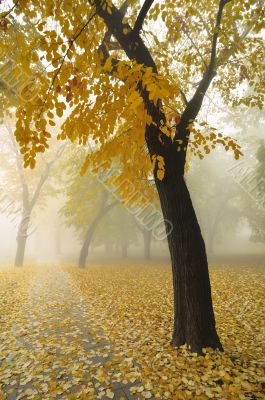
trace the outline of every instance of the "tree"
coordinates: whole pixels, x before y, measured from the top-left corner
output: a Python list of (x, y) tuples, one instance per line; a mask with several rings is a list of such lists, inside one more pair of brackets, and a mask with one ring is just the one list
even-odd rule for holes
[(144, 250), (144, 259), (146, 260), (150, 260), (151, 256), (151, 252), (152, 234), (152, 230), (148, 229), (148, 227), (143, 224), (143, 225), (138, 222), (137, 218), (134, 219), (134, 220), (137, 227), (141, 233), (143, 238)]
[(119, 202), (116, 207), (107, 214), (102, 221), (98, 227), (96, 234), (95, 241), (98, 245), (104, 243), (108, 254), (112, 250), (115, 245), (117, 251), (116, 254), (121, 250), (121, 255), (124, 259), (128, 256), (128, 252), (129, 246), (137, 241), (137, 229), (133, 221), (133, 217), (132, 217), (127, 209)]
[(140, 226), (136, 221), (137, 226), (141, 233), (143, 237), (144, 251), (144, 256), (145, 260), (149, 260), (151, 257), (151, 247), (152, 235), (152, 231), (149, 230), (144, 227)]
[[(194, 199), (194, 204), (203, 235), (205, 238), (207, 251), (210, 257), (214, 254), (216, 241), (229, 233), (233, 233), (243, 215), (240, 200), (242, 196), (242, 189), (236, 185), (232, 177), (228, 175), (227, 170), (231, 163), (233, 167), (235, 162), (226, 162), (224, 153), (221, 153), (202, 161), (195, 159), (187, 175), (187, 182)], [(220, 171), (217, 167), (221, 164), (225, 164), (227, 167)]]
[(254, 196), (256, 202), (250, 202), (250, 197), (246, 203), (246, 213), (251, 229), (252, 229), (251, 240), (255, 242), (259, 242), (264, 243), (265, 241), (265, 189), (265, 145), (264, 141), (259, 144), (256, 156), (257, 160), (256, 173), (256, 178), (252, 189), (251, 196), (251, 200)]
[(107, 213), (117, 204), (117, 200), (111, 201), (109, 204), (108, 200), (108, 196), (109, 197), (107, 193), (103, 191), (102, 194), (102, 201), (99, 209), (94, 218), (90, 224), (86, 233), (84, 241), (82, 246), (81, 249), (79, 257), (79, 267), (83, 269), (86, 265), (86, 261), (89, 247), (98, 224)]
[(63, 184), (66, 188), (65, 190), (66, 200), (64, 205), (59, 212), (65, 216), (65, 221), (68, 226), (73, 226), (79, 234), (82, 245), (80, 251), (78, 264), (80, 268), (85, 268), (89, 248), (98, 225), (106, 214), (118, 203), (117, 200), (113, 199), (101, 182), (96, 179), (88, 170), (84, 177), (80, 177), (80, 169), (84, 161), (85, 152), (80, 149), (78, 151), (74, 151), (68, 156), (67, 161), (63, 163), (62, 167), (66, 175), (62, 180)]
[[(54, 164), (62, 154), (65, 145), (58, 145), (54, 155), (50, 155), (50, 160), (46, 160), (43, 158), (39, 163), (38, 168), (34, 171), (25, 171), (23, 167), (23, 161), (13, 134), (12, 123), (6, 122), (5, 127), (7, 135), (2, 131), (4, 148), (2, 154), (5, 161), (5, 167), (6, 173), (4, 178), (7, 183), (8, 181), (9, 193), (13, 199), (9, 202), (15, 207), (13, 211), (11, 210), (8, 212), (15, 213), (21, 213), (20, 222), (18, 226), (17, 237), (17, 246), (14, 265), (17, 266), (23, 266), (27, 240), (31, 230), (32, 215), (33, 211), (40, 200), (43, 202), (45, 198), (50, 192), (46, 186), (46, 191), (44, 194), (43, 191), (44, 187), (50, 177), (52, 168)], [(18, 205), (20, 209), (15, 209)], [(9, 173), (7, 173), (7, 169), (9, 169)], [(14, 179), (11, 175), (15, 176)]]
[[(60, 118), (68, 107), (68, 114), (58, 138), (76, 140), (82, 145), (92, 140), (97, 146), (97, 151), (89, 155), (84, 167), (105, 162), (105, 168), (110, 168), (112, 160), (119, 158), (123, 167), (116, 182), (119, 186), (124, 181), (122, 192), (125, 197), (136, 197), (137, 188), (153, 174), (165, 221), (172, 263), (174, 296), (174, 327), (172, 343), (175, 347), (185, 343), (194, 351), (201, 352), (203, 347), (223, 348), (216, 332), (205, 246), (184, 177), (186, 155), (188, 146), (193, 153), (201, 157), (220, 143), (228, 150), (232, 149), (237, 159), (241, 154), (238, 145), (230, 138), (221, 134), (198, 117), (206, 93), (213, 81), (212, 90), (220, 92), (226, 103), (241, 104), (263, 107), (264, 87), (261, 80), (255, 78), (263, 72), (262, 62), (264, 54), (263, 38), (260, 33), (264, 26), (263, 11), (260, 1), (251, 0), (235, 2), (230, 0), (213, 0), (206, 3), (199, 0), (195, 2), (188, 1), (156, 3), (152, 0), (145, 0), (142, 5), (137, 0), (125, 1), (119, 8), (110, 0), (80, 0), (74, 3), (63, 1), (58, 5), (49, 0), (40, 0), (29, 4), (16, 2), (13, 7), (2, 14), (4, 29), (4, 41), (12, 32), (11, 16), (18, 15), (21, 20), (28, 18), (38, 27), (39, 39), (33, 43), (29, 41), (21, 45), (19, 62), (23, 68), (32, 69), (34, 64), (41, 58), (46, 67), (47, 74), (35, 73), (35, 79), (39, 88), (38, 96), (25, 107), (18, 107), (16, 137), (24, 156), (25, 166), (35, 167), (35, 153), (44, 150), (50, 138), (49, 125), (53, 127), (55, 112)], [(243, 90), (236, 91), (239, 85), (244, 86), (245, 79), (251, 85), (251, 94), (245, 97)], [(146, 191), (152, 196), (153, 188), (147, 187)], [(163, 30), (159, 40), (157, 32)], [(49, 26), (50, 21), (54, 22), (53, 28)]]

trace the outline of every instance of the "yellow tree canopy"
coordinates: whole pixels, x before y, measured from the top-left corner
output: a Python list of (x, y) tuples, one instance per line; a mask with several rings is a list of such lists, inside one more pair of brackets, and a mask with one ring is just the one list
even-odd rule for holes
[[(264, 44), (262, 34), (264, 26), (264, 13), (263, 2), (258, 0), (239, 0), (145, 1), (129, 0), (124, 2), (105, 0), (63, 0), (56, 2), (49, 0), (13, 0), (13, 6), (2, 10), (0, 27), (1, 47), (0, 86), (4, 87), (7, 79), (2, 72), (7, 63), (15, 62), (14, 74), (20, 74), (26, 83), (17, 89), (16, 115), (17, 122), (15, 135), (24, 158), (24, 165), (34, 168), (36, 153), (45, 151), (58, 118), (65, 118), (58, 139), (62, 140), (69, 139), (82, 145), (92, 145), (88, 159), (95, 167), (103, 162), (105, 167), (109, 167), (114, 159), (120, 161), (122, 176), (137, 178), (139, 182), (149, 176), (151, 164), (147, 152), (145, 141), (146, 126), (156, 125), (160, 131), (159, 141), (173, 140), (179, 122), (197, 98), (207, 90), (212, 80), (211, 94), (219, 93), (225, 103), (235, 106), (242, 104), (262, 108), (264, 101)], [(186, 122), (190, 131), (189, 150), (200, 157), (210, 152), (219, 142), (227, 150), (232, 149), (236, 158), (240, 157), (240, 149), (236, 142), (198, 118), (196, 114)], [(154, 153), (151, 158), (158, 166), (156, 173), (159, 179), (163, 179), (164, 171), (163, 155)], [(147, 104), (161, 109), (162, 119), (154, 121)], [(180, 139), (175, 151), (186, 151), (186, 142)], [(203, 87), (204, 77), (211, 73), (211, 80)], [(6, 108), (11, 107), (1, 92), (1, 98)], [(24, 29), (30, 25), (32, 29)]]

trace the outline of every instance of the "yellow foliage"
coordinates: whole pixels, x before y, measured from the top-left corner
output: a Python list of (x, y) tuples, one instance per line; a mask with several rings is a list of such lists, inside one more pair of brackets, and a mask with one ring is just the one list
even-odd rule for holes
[[(0, 51), (1, 83), (0, 99), (6, 112), (15, 106), (17, 121), (16, 138), (23, 152), (25, 166), (33, 167), (36, 154), (48, 148), (49, 139), (57, 122), (54, 117), (65, 118), (57, 139), (71, 141), (81, 145), (92, 144), (96, 154), (90, 158), (93, 168), (104, 159), (115, 163), (118, 156), (124, 174), (130, 179), (136, 176), (141, 179), (150, 175), (151, 166), (145, 150), (145, 129), (153, 123), (166, 138), (172, 138), (177, 130), (177, 124), (172, 126), (169, 116), (173, 109), (180, 117), (186, 106), (187, 99), (191, 99), (195, 88), (201, 80), (210, 61), (212, 37), (218, 31), (219, 38), (216, 63), (217, 73), (213, 83), (214, 90), (218, 90), (226, 104), (262, 107), (264, 100), (264, 81), (262, 77), (264, 53), (263, 39), (260, 33), (264, 27), (263, 9), (253, 0), (226, 3), (220, 30), (214, 27), (218, 6), (215, 1), (175, 2), (169, 0), (155, 4), (151, 7), (142, 27), (139, 38), (143, 38), (156, 69), (127, 55), (141, 43), (133, 40), (126, 54), (120, 47), (131, 38), (135, 18), (140, 8), (140, 2), (129, 2), (128, 11), (122, 22), (121, 34), (123, 38), (117, 48), (113, 35), (110, 42), (103, 43), (106, 27), (105, 21), (96, 14), (94, 4), (98, 3), (81, 1), (74, 5), (65, 0), (62, 7), (56, 7), (53, 2), (46, 0), (27, 2), (22, 0), (7, 14), (2, 14), (0, 27), (1, 43)], [(237, 160), (241, 155), (239, 147), (227, 136), (214, 138), (211, 131), (206, 140), (203, 129), (209, 127), (203, 122), (195, 128), (191, 127), (193, 137), (190, 143), (191, 152), (201, 158), (219, 144), (233, 151)], [(9, 57), (14, 68), (14, 77), (22, 76), (23, 85), (12, 86), (14, 79), (8, 80), (2, 69), (9, 66)], [(144, 103), (148, 100), (165, 115), (165, 120), (160, 124), (152, 120), (150, 108)], [(115, 4), (110, 0), (104, 0), (100, 4), (106, 15), (115, 18)], [(247, 81), (251, 93), (246, 96), (241, 89)], [(187, 151), (187, 146), (179, 144), (175, 151)]]

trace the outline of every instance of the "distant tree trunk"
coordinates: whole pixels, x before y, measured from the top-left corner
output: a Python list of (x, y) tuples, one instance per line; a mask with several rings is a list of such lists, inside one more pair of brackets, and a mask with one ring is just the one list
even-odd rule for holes
[(151, 245), (152, 235), (152, 231), (150, 231), (145, 229), (143, 230), (144, 246), (144, 257), (146, 260), (150, 260), (151, 256)]
[(23, 212), (22, 219), (20, 223), (17, 235), (17, 247), (16, 252), (15, 261), (14, 265), (17, 267), (23, 266), (24, 262), (25, 251), (27, 239), (28, 237), (28, 231), (30, 220), (30, 212), (24, 210)]
[(59, 223), (58, 223), (56, 227), (56, 253), (57, 255), (61, 255), (61, 227)]
[(121, 246), (122, 252), (122, 258), (127, 258), (128, 256), (128, 245), (127, 241), (125, 241), (124, 242), (123, 241)]
[(17, 237), (17, 247), (14, 265), (17, 266), (23, 266), (25, 253), (26, 244), (28, 236), (28, 232), (31, 214), (37, 202), (44, 185), (49, 176), (51, 167), (61, 156), (64, 150), (65, 145), (61, 146), (58, 150), (54, 159), (46, 163), (45, 169), (43, 173), (40, 177), (32, 196), (30, 200), (29, 188), (24, 175), (24, 169), (23, 164), (22, 157), (17, 147), (16, 141), (13, 135), (12, 130), (10, 126), (6, 125), (7, 130), (9, 135), (16, 158), (17, 169), (20, 178), (22, 191), (22, 197), (23, 211), (22, 220), (19, 227)]
[(223, 219), (224, 211), (226, 210), (226, 206), (228, 203), (230, 199), (234, 197), (234, 194), (226, 193), (218, 208), (215, 212), (214, 216), (211, 219), (211, 224), (209, 230), (207, 243), (208, 245), (208, 252), (209, 254), (213, 254), (214, 250), (214, 245), (218, 226)]
[(138, 222), (137, 218), (134, 218), (134, 221), (137, 227), (143, 236), (144, 246), (144, 259), (149, 260), (151, 257), (151, 249), (152, 231), (150, 230), (148, 230)]
[(207, 240), (208, 247), (208, 251), (209, 255), (210, 255), (214, 254), (215, 246), (214, 247), (216, 236), (217, 230), (220, 220), (221, 216), (219, 215), (217, 219), (216, 215), (214, 221), (212, 224), (209, 231), (208, 236), (208, 242)]
[(85, 268), (89, 247), (91, 243), (93, 236), (98, 225), (101, 220), (118, 202), (114, 201), (110, 204), (106, 206), (107, 197), (103, 197), (103, 203), (98, 213), (90, 225), (87, 231), (80, 253), (79, 258), (79, 262), (78, 264), (80, 268)]
[(110, 241), (106, 241), (105, 244), (105, 253), (108, 254), (112, 254), (113, 252), (113, 243), (109, 242)]
[(96, 228), (98, 224), (102, 217), (100, 216), (98, 216), (90, 225), (88, 230), (84, 241), (80, 252), (79, 259), (79, 267), (81, 268), (85, 268), (88, 252), (89, 247), (94, 234)]
[(166, 225), (168, 236), (168, 241), (172, 264), (174, 295), (174, 328), (172, 342), (173, 346), (178, 346), (186, 344), (194, 351), (200, 353), (203, 347), (209, 347), (223, 349), (215, 329), (215, 321), (212, 303), (207, 258), (204, 243), (189, 193), (183, 176), (174, 174), (174, 179), (167, 179), (156, 182), (162, 209), (165, 220), (170, 221)]
[(212, 255), (214, 252), (214, 236), (213, 232), (210, 231), (208, 235), (208, 242), (207, 240), (208, 247), (208, 251), (209, 255)]

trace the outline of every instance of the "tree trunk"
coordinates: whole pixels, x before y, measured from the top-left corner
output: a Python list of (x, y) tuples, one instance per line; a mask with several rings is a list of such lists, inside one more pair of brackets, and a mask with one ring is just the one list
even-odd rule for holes
[(30, 219), (30, 213), (24, 210), (21, 222), (19, 226), (18, 232), (17, 235), (17, 247), (16, 252), (15, 261), (14, 265), (17, 267), (23, 266), (24, 262), (25, 251), (28, 234), (28, 230)]
[(208, 255), (213, 255), (214, 249), (214, 232), (209, 231), (211, 232), (208, 235)]
[(174, 326), (172, 342), (173, 346), (178, 346), (186, 344), (190, 347), (191, 351), (201, 354), (202, 348), (209, 347), (222, 349), (215, 327), (215, 320), (213, 311), (207, 259), (204, 242), (187, 187), (183, 175), (179, 175), (173, 174), (176, 176), (160, 181), (156, 180), (157, 187), (165, 220), (167, 221), (166, 226), (168, 237), (168, 241), (172, 264), (174, 296)]
[(105, 253), (108, 255), (113, 253), (113, 243), (112, 243), (108, 241), (106, 241), (105, 244)]
[(144, 244), (144, 256), (145, 260), (150, 260), (151, 256), (151, 247), (152, 231), (149, 231), (145, 229), (143, 232)]
[(128, 244), (127, 242), (123, 242), (122, 245), (122, 258), (127, 258), (128, 256)]
[(61, 255), (61, 227), (59, 223), (57, 223), (56, 230), (56, 255)]
[(116, 200), (114, 201), (110, 204), (104, 207), (107, 198), (103, 198), (103, 206), (99, 211), (99, 212), (89, 227), (87, 231), (83, 245), (80, 252), (79, 259), (79, 263), (78, 263), (80, 268), (85, 268), (88, 252), (89, 247), (93, 237), (95, 231), (98, 224), (103, 217), (118, 203)]
[(118, 256), (119, 254), (120, 243), (117, 241), (115, 244), (115, 248), (114, 246), (115, 250), (115, 255)]
[[(215, 327), (215, 322), (212, 304), (207, 260), (204, 243), (190, 197), (184, 179), (184, 172), (186, 156), (190, 135), (190, 123), (195, 120), (201, 108), (204, 97), (216, 73), (216, 56), (218, 33), (214, 34), (212, 44), (210, 61), (192, 97), (189, 101), (181, 90), (180, 92), (184, 105), (184, 110), (177, 120), (173, 135), (172, 128), (165, 130), (167, 123), (167, 118), (164, 112), (162, 100), (154, 102), (142, 82), (138, 82), (137, 88), (141, 94), (147, 111), (152, 118), (153, 124), (146, 124), (145, 137), (146, 143), (154, 170), (155, 179), (165, 220), (168, 233), (168, 240), (172, 263), (174, 289), (175, 323), (173, 337), (173, 344), (178, 346), (187, 343), (193, 351), (201, 352), (202, 347), (209, 346), (222, 348)], [(116, 39), (130, 60), (134, 60), (139, 64), (152, 69), (152, 72), (157, 73), (158, 69), (156, 64), (144, 42), (139, 34), (139, 29), (132, 29), (131, 35), (124, 35), (123, 13), (113, 6), (111, 15), (101, 7), (101, 1), (95, 0), (96, 12), (104, 21), (109, 31)], [(153, 2), (145, 2), (136, 20), (136, 26), (140, 25)], [(221, 22), (223, 9), (227, 1), (222, 1), (219, 5), (215, 27), (219, 30)], [(109, 54), (106, 46), (102, 46), (104, 50), (102, 65), (106, 64)], [(169, 222), (172, 226), (171, 232)]]
[(89, 228), (86, 235), (83, 245), (80, 252), (79, 259), (79, 267), (81, 268), (85, 268), (88, 252), (89, 247), (94, 234), (94, 233), (99, 221), (102, 218), (96, 218), (92, 223)]
[(25, 237), (21, 237), (21, 236), (17, 238), (17, 247), (15, 259), (15, 266), (18, 267), (23, 266), (24, 262), (24, 258), (25, 252), (26, 242), (27, 238)]

